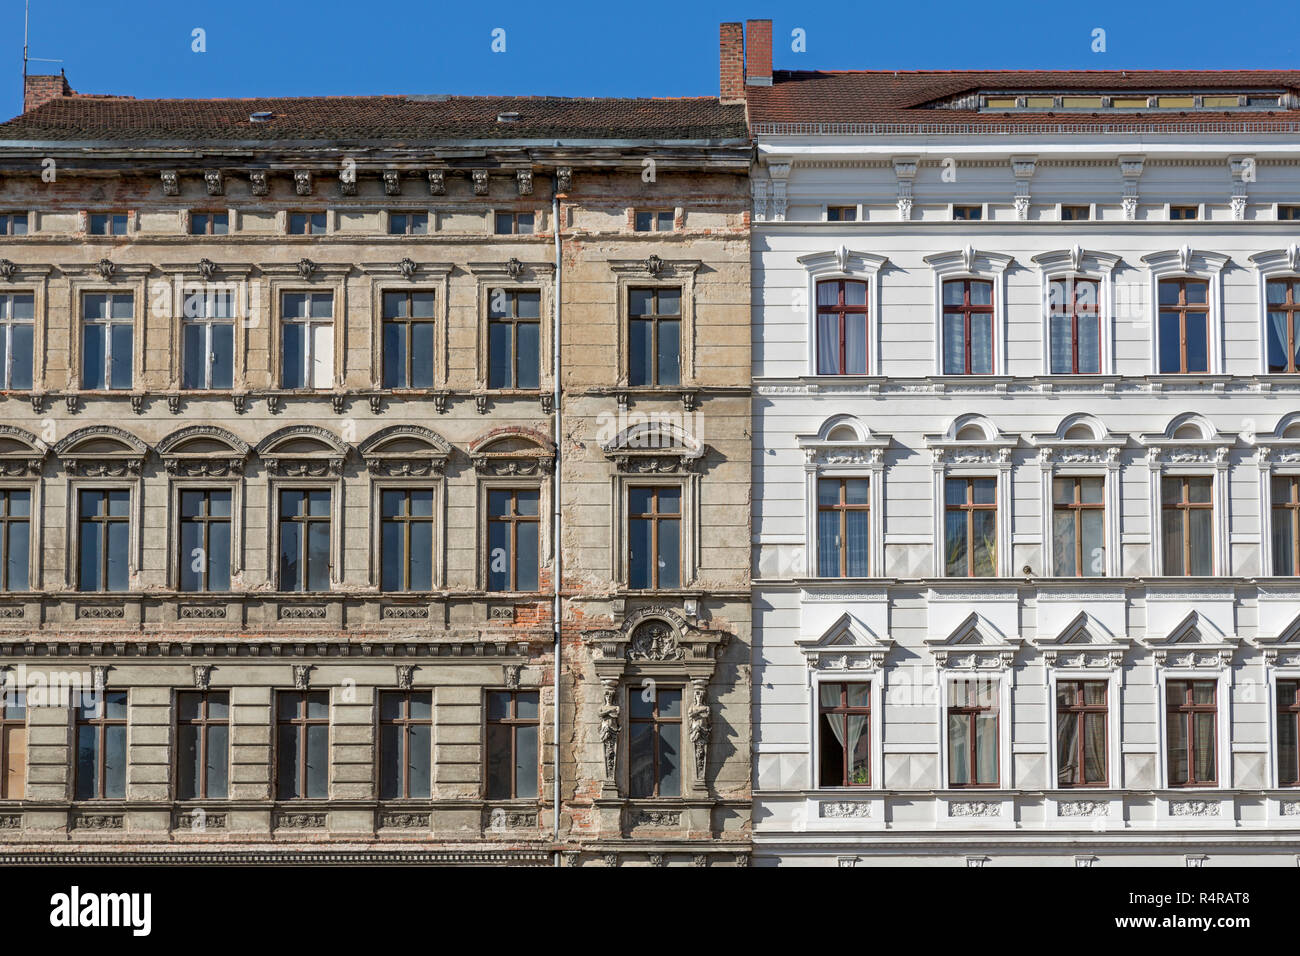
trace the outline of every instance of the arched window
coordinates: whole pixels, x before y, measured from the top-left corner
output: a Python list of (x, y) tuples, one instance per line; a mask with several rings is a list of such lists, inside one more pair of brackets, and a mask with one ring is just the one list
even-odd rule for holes
[(867, 283), (863, 281), (835, 279), (817, 282), (817, 373), (826, 375), (841, 374), (867, 374), (867, 322)]

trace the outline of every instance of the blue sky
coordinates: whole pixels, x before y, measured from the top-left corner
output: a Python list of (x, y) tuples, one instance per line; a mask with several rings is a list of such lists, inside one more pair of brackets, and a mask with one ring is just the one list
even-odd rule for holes
[[(161, 97), (405, 93), (499, 93), (577, 95), (714, 95), (717, 91), (717, 28), (721, 21), (773, 18), (776, 68), (905, 69), (932, 68), (1300, 68), (1300, 13), (1286, 1), (1104, 2), (1002, 6), (968, 2), (727, 3), (642, 0), (548, 3), (496, 0), (492, 3), (407, 0), (361, 3), (352, 0), (226, 0), (212, 4), (178, 3), (173, 0), (32, 0), (31, 55), (61, 59), (74, 88), (82, 92)], [(0, 0), (0, 112), (9, 117), (19, 111), (23, 0)], [(807, 52), (791, 51), (791, 30), (806, 30)], [(206, 30), (206, 53), (191, 52), (193, 29)], [(492, 30), (505, 29), (506, 52), (492, 53)], [(1106, 53), (1091, 51), (1095, 28), (1106, 30)], [(57, 71), (57, 64), (33, 63), (32, 72)]]

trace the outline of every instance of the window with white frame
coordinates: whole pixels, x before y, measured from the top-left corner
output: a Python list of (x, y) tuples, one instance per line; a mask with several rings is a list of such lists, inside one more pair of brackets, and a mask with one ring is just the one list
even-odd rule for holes
[(34, 356), (35, 301), (33, 293), (0, 294), (0, 360), (3, 364), (0, 368), (0, 389), (31, 389), (33, 384)]
[(334, 320), (332, 292), (284, 292), (281, 301), (281, 387), (288, 389), (323, 389), (332, 387), (334, 379)]

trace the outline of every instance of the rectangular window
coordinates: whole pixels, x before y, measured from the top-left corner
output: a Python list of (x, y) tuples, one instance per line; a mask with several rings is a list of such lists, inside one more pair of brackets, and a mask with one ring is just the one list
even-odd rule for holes
[(817, 374), (867, 374), (867, 286), (865, 282), (849, 280), (830, 280), (817, 283)]
[(22, 800), (25, 795), (27, 742), (28, 738), (26, 722), (27, 712), (25, 689), (9, 687), (0, 698), (0, 800)]
[(29, 587), (30, 550), (31, 544), (31, 491), (0, 488), (0, 591), (26, 591)]
[(1300, 371), (1300, 335), (1297, 328), (1297, 319), (1300, 315), (1300, 278), (1270, 279), (1266, 284), (1266, 329), (1268, 372), (1273, 373), (1292, 373)]
[(1048, 293), (1050, 340), (1051, 374), (1095, 374), (1100, 372), (1100, 329), (1098, 281), (1072, 277), (1050, 281)]
[(1284, 221), (1291, 221), (1300, 220), (1300, 205), (1280, 205), (1278, 208), (1278, 219)]
[(655, 211), (636, 211), (634, 225), (635, 231), (642, 232), (654, 231), (663, 232), (671, 232), (674, 228), (674, 212), (670, 210), (657, 210)]
[(1083, 221), (1091, 219), (1091, 210), (1089, 205), (1063, 205), (1061, 208), (1061, 221)]
[(629, 289), (629, 386), (672, 386), (681, 384), (681, 290), (675, 288)]
[(432, 751), (432, 691), (405, 690), (381, 692), (380, 697), (379, 731), (380, 735), (380, 799), (428, 799), (431, 793)]
[(125, 797), (127, 720), (127, 693), (123, 691), (103, 691), (92, 694), (83, 694), (75, 713), (76, 758), (75, 785), (76, 799), (121, 799)]
[(1208, 281), (1193, 279), (1166, 279), (1159, 282), (1159, 372), (1163, 374), (1208, 372), (1209, 332)]
[(961, 279), (943, 282), (943, 374), (991, 374), (993, 370), (993, 283), (985, 280)]
[(629, 796), (633, 798), (672, 797), (680, 796), (682, 787), (681, 766), (682, 692), (679, 688), (660, 688), (644, 691), (630, 687), (628, 696), (629, 710)]
[(827, 221), (838, 222), (851, 222), (857, 220), (857, 206), (827, 206)]
[(535, 214), (531, 212), (495, 212), (494, 233), (505, 235), (531, 235), (534, 231)]
[(82, 354), (82, 388), (100, 390), (107, 389), (120, 390), (131, 389), (133, 382), (133, 295), (129, 293), (104, 294), (96, 293), (83, 295)]
[(1105, 574), (1104, 505), (1104, 479), (1100, 477), (1065, 477), (1053, 479), (1053, 522), (1052, 526), (1054, 570), (1055, 576), (1100, 576)]
[(233, 387), (235, 291), (233, 287), (198, 287), (185, 295), (182, 322), (182, 389), (228, 389)]
[(985, 679), (949, 681), (947, 709), (948, 765), (948, 783), (950, 787), (997, 787), (999, 782), (999, 686), (997, 680)]
[(394, 235), (428, 235), (428, 214), (424, 212), (412, 212), (410, 213), (389, 213), (388, 232)]
[(432, 388), (434, 384), (434, 344), (435, 292), (383, 292), (383, 387), (395, 389), (414, 388)]
[(381, 588), (385, 591), (430, 591), (433, 585), (434, 491), (426, 489), (383, 489), (381, 494)]
[(869, 575), (869, 478), (821, 479), (817, 483), (817, 531), (818, 577), (863, 577)]
[(282, 691), (277, 693), (276, 727), (277, 731), (277, 799), (319, 799), (328, 797), (329, 699), (328, 691)]
[(978, 205), (955, 205), (953, 208), (953, 219), (956, 221), (975, 221), (982, 220), (982, 206)]
[(89, 215), (89, 235), (105, 236), (110, 235), (117, 236), (122, 236), (127, 234), (128, 217), (126, 213), (94, 213)]
[(819, 787), (870, 786), (870, 684), (863, 682), (851, 683), (820, 683), (819, 688)]
[(176, 799), (181, 800), (208, 799), (226, 799), (228, 795), (230, 725), (228, 692), (209, 691), (205, 692), (182, 692), (177, 694), (177, 778)]
[(1214, 786), (1217, 782), (1217, 739), (1216, 682), (1212, 680), (1178, 680), (1167, 682), (1167, 710), (1168, 786)]
[(1212, 479), (1208, 477), (1180, 477), (1162, 478), (1162, 518), (1163, 574), (1173, 576), (1207, 576), (1213, 574), (1213, 520)]
[(232, 492), (228, 490), (204, 489), (183, 489), (180, 493), (180, 552), (178, 557), (180, 591), (226, 591), (230, 590)]
[(638, 589), (676, 588), (681, 586), (681, 546), (680, 535), (681, 513), (681, 487), (631, 487), (628, 492), (629, 588)]
[(13, 237), (27, 235), (29, 230), (28, 213), (0, 213), (0, 236), (9, 236)]
[(488, 490), (488, 591), (534, 591), (538, 589), (539, 569), (539, 510), (540, 492), (535, 489), (492, 489)]
[(1198, 217), (1198, 207), (1194, 205), (1170, 205), (1170, 221), (1196, 220)]
[(1300, 573), (1300, 476), (1274, 476), (1271, 481), (1272, 497), (1271, 532), (1272, 538), (1273, 574), (1281, 576), (1294, 576)]
[(1300, 680), (1278, 680), (1277, 685), (1278, 779), (1279, 786), (1300, 786)]
[(299, 213), (290, 213), (288, 220), (288, 230), (290, 235), (324, 235), (327, 231), (327, 221), (325, 212), (301, 212)]
[(334, 381), (333, 316), (333, 297), (331, 292), (284, 293), (282, 300), (282, 352), (281, 387), (288, 389), (314, 388), (323, 389), (331, 387)]
[(540, 292), (535, 290), (493, 289), (489, 297), (488, 388), (538, 389), (540, 380)]
[(190, 212), (190, 234), (195, 235), (227, 235), (229, 231), (229, 218), (227, 212)]
[(1058, 681), (1056, 696), (1057, 746), (1057, 786), (1062, 787), (1089, 786), (1104, 786), (1108, 783), (1107, 764), (1107, 700), (1108, 686), (1106, 681)]
[(330, 587), (330, 536), (331, 491), (327, 489), (280, 490), (279, 541), (279, 586), (281, 591), (327, 591)]
[(126, 490), (84, 490), (79, 492), (78, 569), (78, 590), (87, 592), (124, 591), (128, 589), (129, 567), (129, 511), (130, 493)]
[(539, 695), (537, 691), (488, 691), (487, 696), (486, 730), (487, 798), (493, 800), (520, 799), (537, 799), (539, 787)]
[(32, 388), (34, 360), (34, 295), (30, 293), (0, 294), (0, 362), (0, 389), (24, 390)]
[(996, 576), (997, 527), (996, 478), (947, 478), (945, 482), (945, 573), (949, 576)]

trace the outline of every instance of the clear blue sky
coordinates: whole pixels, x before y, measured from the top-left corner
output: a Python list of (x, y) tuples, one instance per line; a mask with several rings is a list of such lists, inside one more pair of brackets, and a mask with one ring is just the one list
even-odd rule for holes
[[(717, 91), (717, 29), (721, 21), (773, 18), (776, 68), (904, 69), (1003, 68), (1300, 68), (1300, 14), (1290, 0), (1256, 0), (1164, 2), (1095, 0), (1086, 4), (997, 4), (950, 1), (733, 3), (624, 0), (548, 2), (437, 0), (224, 0), (212, 4), (170, 0), (32, 0), (31, 55), (61, 59), (74, 88), (81, 92), (163, 97), (408, 93), (603, 95), (715, 95)], [(0, 0), (0, 111), (6, 118), (19, 112), (24, 0)], [(807, 52), (791, 51), (791, 30), (806, 30)], [(491, 31), (506, 30), (506, 53), (491, 52)], [(191, 52), (193, 29), (205, 29), (207, 53)], [(1093, 29), (1106, 30), (1106, 53), (1091, 52)], [(31, 72), (56, 72), (57, 64), (34, 63)]]

